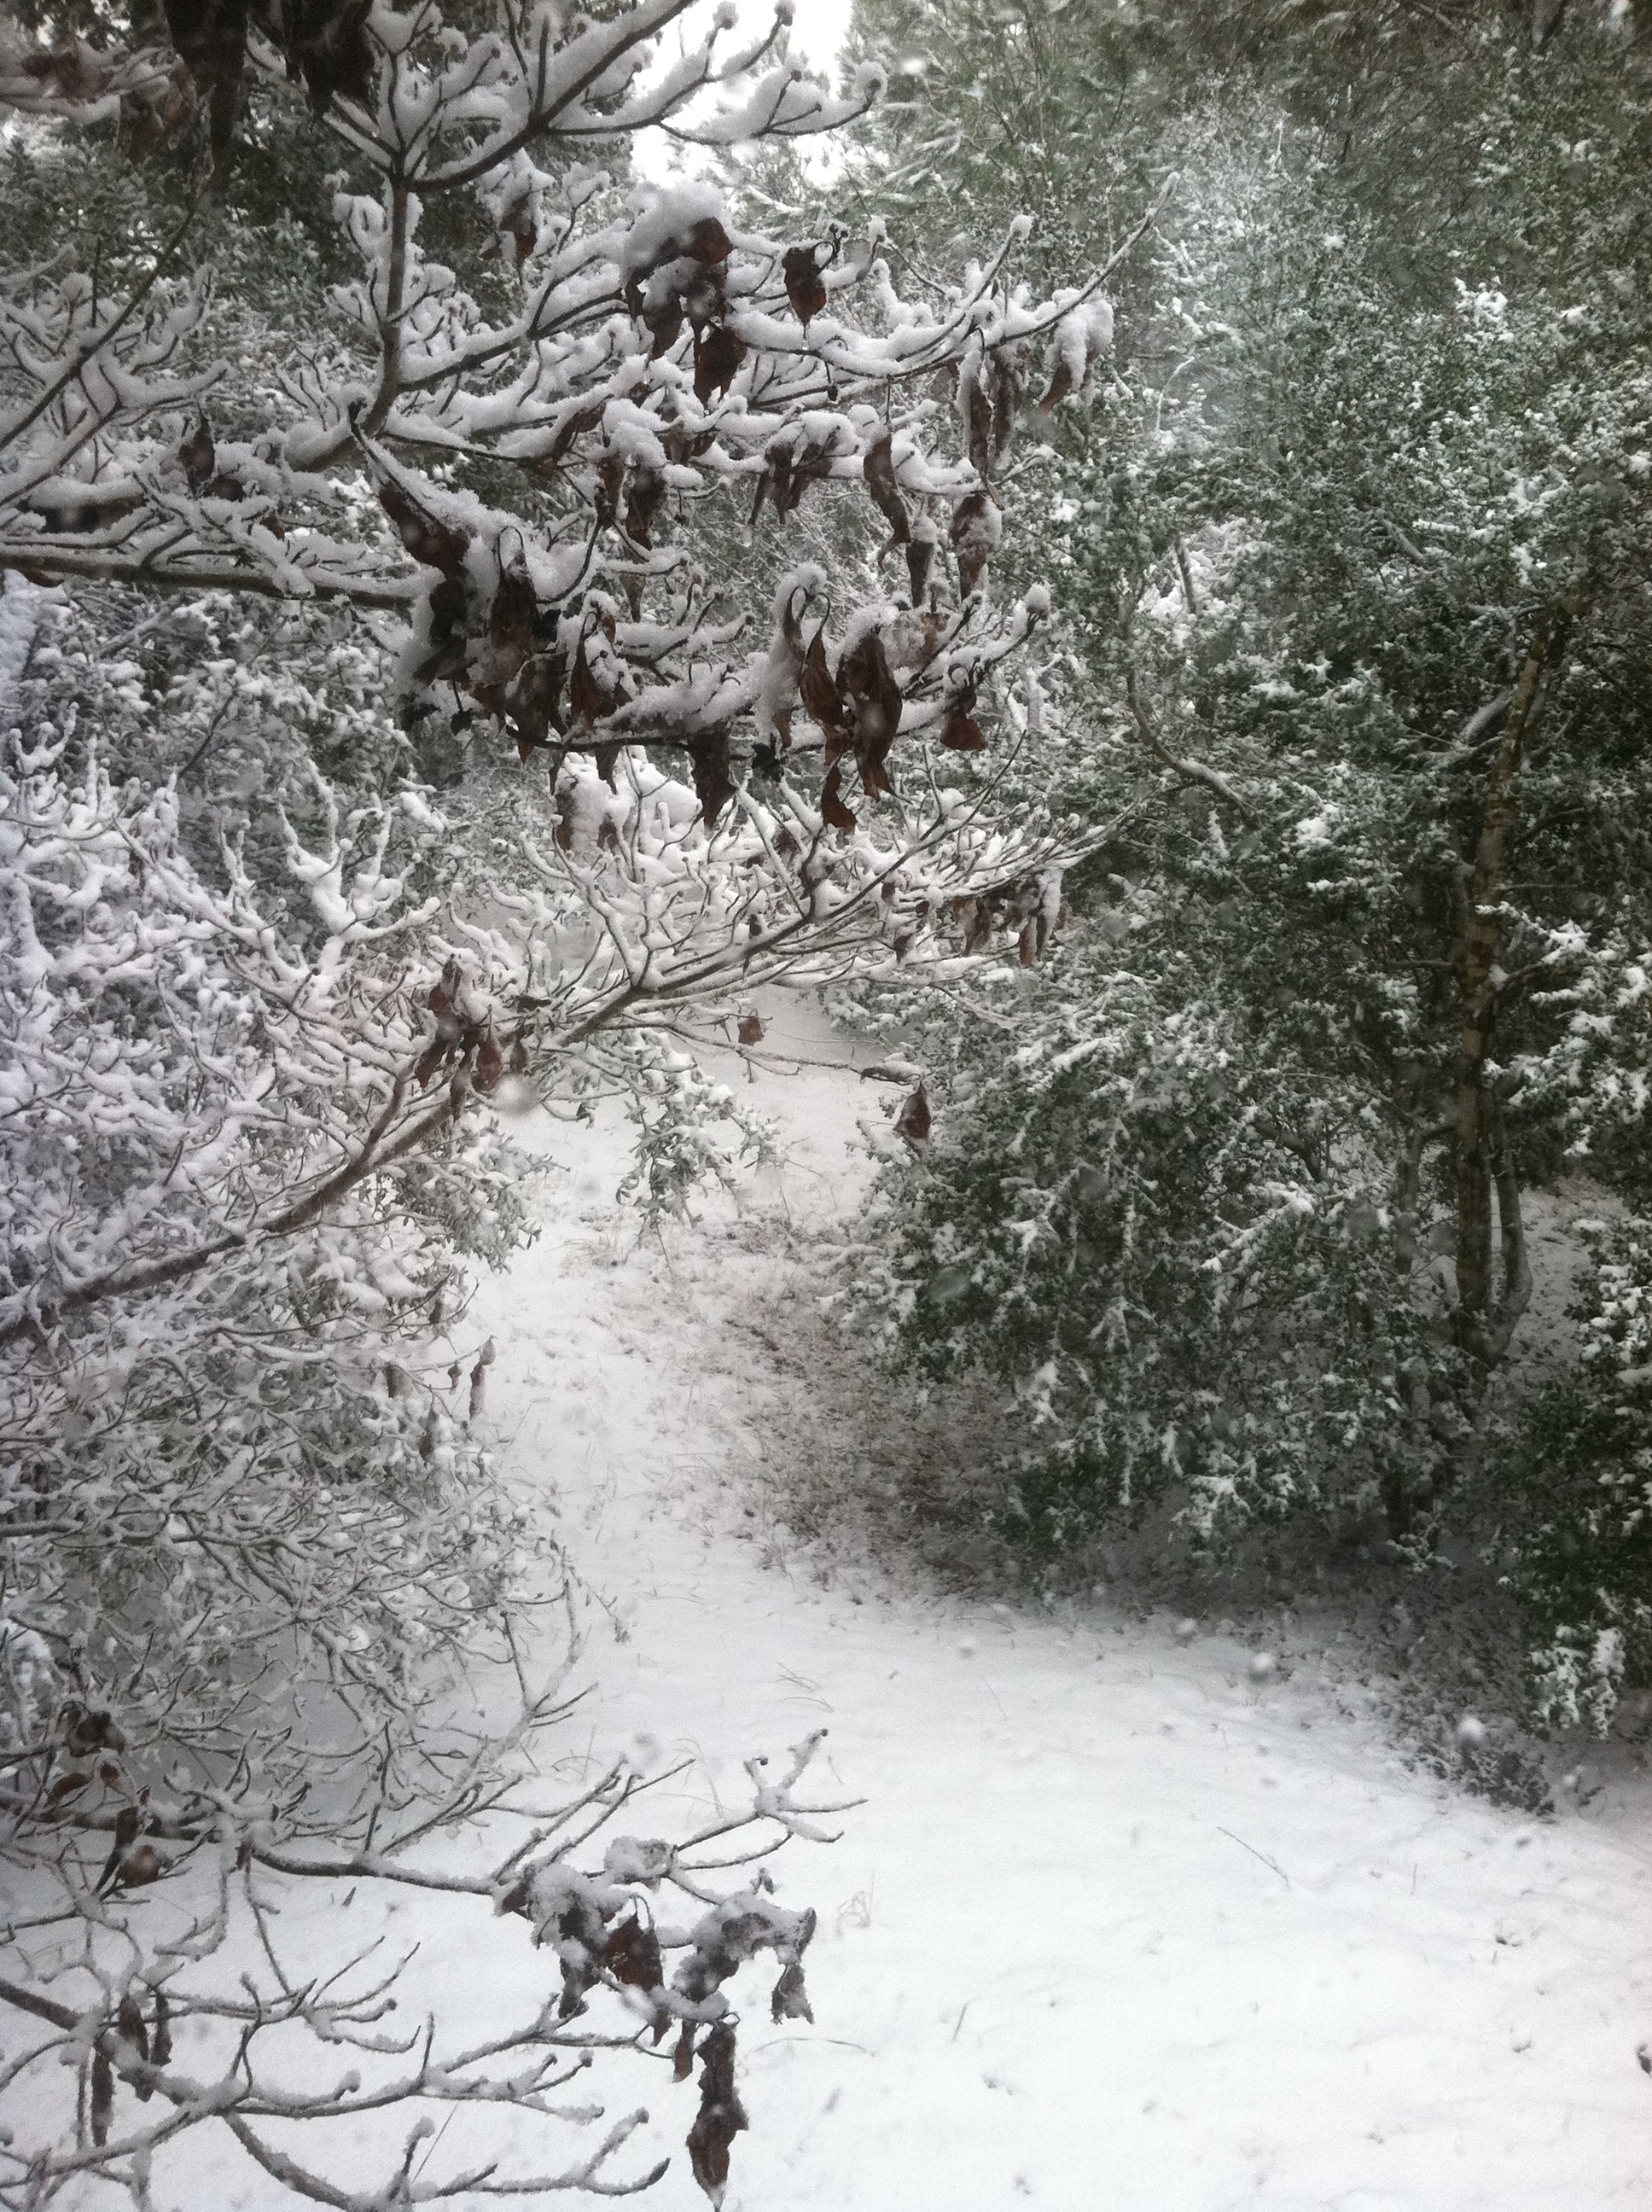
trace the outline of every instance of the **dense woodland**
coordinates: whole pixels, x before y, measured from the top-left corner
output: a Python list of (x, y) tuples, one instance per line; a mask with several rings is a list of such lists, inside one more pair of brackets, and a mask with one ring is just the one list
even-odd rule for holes
[[(434, 2100), (546, 2112), (556, 2084), (671, 2037), (700, 2183), (719, 2202), (742, 2114), (723, 1988), (768, 1953), (774, 2018), (802, 2016), (811, 1915), (720, 1867), (817, 1826), (799, 1765), (715, 1833), (638, 1844), (629, 1771), (548, 1807), (526, 1748), (562, 1720), (568, 1560), (496, 1480), (468, 1285), (532, 1239), (542, 1197), (512, 1133), (531, 1099), (574, 1123), (620, 1099), (636, 1137), (623, 1203), (654, 1219), (763, 1157), (769, 1132), (707, 1055), (763, 1053), (763, 993), (805, 988), (908, 1074), (833, 1310), (859, 1356), (931, 1390), (987, 1382), (1005, 1422), (987, 1519), (1036, 1583), (1113, 1531), (1214, 1578), (1269, 1557), (1337, 1590), (1373, 1568), (1484, 1591), (1514, 1640), (1533, 1734), (1600, 1730), (1652, 1671), (1652, 32), (1643, 6), (859, 0), (835, 91), (788, 61), (786, 22), (627, 4), (27, 0), (1, 23), (0, 931), (0, 1801), (33, 1948), (0, 1984), (37, 2039), (5, 2046), (6, 2087), (46, 2082), (39, 2131), (0, 2148), (0, 2203), (38, 2207), (105, 2178), (143, 2205), (163, 2147), (224, 2127), (276, 2184), (326, 2203), (620, 2185), (627, 2123), (548, 2175), (498, 2173), (461, 2122), (432, 2178), (367, 2198), (328, 2181), (307, 2124), (364, 2094), (330, 2046), (383, 2051), (380, 1968), (248, 2011), (242, 1945), (277, 1955), (261, 1884), (359, 1875), (519, 1915), (561, 1962), (556, 2001), (483, 2048), (413, 2047), (370, 2097), (400, 2125)], [(1587, 1212), (1570, 1288), (1534, 1307), (1531, 1227), (1560, 1193)], [(185, 2017), (220, 2055), (210, 2079), (172, 2061)]]

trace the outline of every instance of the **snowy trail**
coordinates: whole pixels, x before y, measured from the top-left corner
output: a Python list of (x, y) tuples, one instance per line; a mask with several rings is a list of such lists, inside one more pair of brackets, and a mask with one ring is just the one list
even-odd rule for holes
[[(794, 1847), (775, 1866), (782, 1898), (822, 1909), (808, 1971), (817, 2027), (747, 2015), (743, 2087), (753, 2130), (737, 2142), (727, 2212), (998, 2212), (1024, 2198), (1069, 2211), (1206, 2212), (1256, 2203), (1277, 2212), (1569, 2212), (1652, 2202), (1652, 2091), (1634, 2049), (1652, 2030), (1648, 1790), (1623, 1784), (1558, 1821), (1531, 1821), (1408, 1772), (1330, 1668), (1258, 1677), (1237, 1638), (1112, 1620), (1101, 1607), (1061, 1620), (892, 1593), (876, 1571), (820, 1588), (805, 1558), (768, 1540), (731, 1481), (753, 1391), (723, 1312), (781, 1267), (719, 1215), (652, 1253), (616, 1243), (610, 1197), (623, 1154), (613, 1135), (556, 1132), (557, 1221), (471, 1316), (500, 1342), (493, 1402), (513, 1481), (552, 1507), (577, 1565), (623, 1616), (629, 1640), (592, 1642), (596, 1695), (577, 1723), (598, 1755), (629, 1744), (640, 1761), (691, 1759), (661, 1822), (744, 1790), (741, 1760), (823, 1724), (843, 1795), (865, 1796), (833, 1850)], [(787, 1128), (782, 1194), (796, 1216), (826, 1208), (846, 1187), (845, 1140), (870, 1102), (853, 1077), (814, 1070), (759, 1094)], [(680, 2156), (652, 2201), (668, 2212), (703, 2203)], [(679, 2142), (690, 2111), (685, 2090), (656, 2100), (661, 2148)]]

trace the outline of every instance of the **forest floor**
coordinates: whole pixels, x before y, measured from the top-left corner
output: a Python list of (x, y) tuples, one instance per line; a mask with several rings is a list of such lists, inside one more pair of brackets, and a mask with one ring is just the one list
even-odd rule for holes
[[(981, 1589), (856, 1543), (853, 1497), (867, 1470), (847, 1352), (825, 1387), (817, 1259), (863, 1189), (874, 1090), (849, 1067), (855, 1049), (815, 1018), (768, 1008), (793, 1026), (799, 1068), (761, 1075), (752, 1096), (780, 1124), (781, 1161), (657, 1238), (614, 1207), (626, 1133), (522, 1121), (521, 1134), (549, 1159), (544, 1235), (507, 1274), (485, 1285), (464, 1333), (498, 1340), (489, 1404), (512, 1486), (547, 1516), (595, 1596), (571, 1769), (622, 1751), (646, 1768), (689, 1764), (653, 1801), (662, 1833), (745, 1791), (743, 1761), (828, 1726), (828, 1786), (859, 1803), (834, 1846), (789, 1845), (774, 1868), (782, 1900), (821, 1908), (807, 1969), (817, 2025), (749, 2021), (741, 2042), (750, 2132), (737, 2141), (726, 2212), (1001, 2212), (1024, 2198), (1066, 2212), (1212, 2212), (1253, 2203), (1275, 2212), (1592, 2212), (1652, 2202), (1652, 2087), (1636, 2050), (1652, 2033), (1652, 1782), (1634, 1746), (1585, 1747), (1544, 1817), (1487, 1800), (1412, 1758), (1392, 1701), (1357, 1644), (1304, 1616), (1191, 1620), (1127, 1604), (1106, 1588), (1052, 1601)], [(681, 2144), (694, 2093), (661, 2084), (653, 2131), (662, 2153)], [(667, 2212), (703, 2204), (680, 2150), (651, 2203)], [(423, 1966), (463, 1975), (434, 1933)]]

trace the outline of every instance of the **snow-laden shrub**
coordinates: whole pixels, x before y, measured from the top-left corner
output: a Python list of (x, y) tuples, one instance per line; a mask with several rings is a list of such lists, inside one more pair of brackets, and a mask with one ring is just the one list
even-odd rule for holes
[(1527, 1412), (1509, 1524), (1520, 1559), (1515, 1577), (1539, 1631), (1530, 1656), (1535, 1710), (1546, 1723), (1606, 1729), (1623, 1689), (1652, 1685), (1652, 1221), (1639, 1216), (1609, 1227), (1597, 1223), (1590, 1235), (1591, 1269), (1574, 1316), (1582, 1324), (1585, 1347), (1576, 1375), (1537, 1394)]
[[(256, 672), (251, 699), (220, 664), (218, 721), (260, 752), (273, 787), (260, 809), (205, 800), (180, 772), (132, 774), (156, 678), (36, 604), (0, 763), (0, 885), (8, 923), (0, 956), (0, 1522), (7, 1536), (6, 1620), (52, 1655), (61, 1707), (103, 1713), (137, 1763), (210, 1791), (261, 1764), (263, 1790), (301, 1796), (319, 1742), (338, 1783), (367, 1753), (394, 1769), (417, 1750), (421, 1713), (457, 1660), (488, 1642), (519, 1565), (519, 1531), (465, 1418), (483, 1401), (486, 1362), (434, 1340), (462, 1303), (465, 1251), (497, 1257), (524, 1234), (520, 1170), (496, 1133), (410, 1079), (431, 1018), (422, 1001), (443, 962), (428, 936), (434, 904), (407, 895), (434, 821), (372, 798), (347, 809), (314, 767), (301, 720), (278, 708), (305, 696), (302, 665)], [(197, 620), (189, 667), (161, 693), (174, 704), (214, 680)], [(318, 834), (308, 842), (282, 799), (296, 793)]]
[(1005, 1385), (1026, 1441), (1006, 1475), (1002, 1523), (1042, 1548), (1063, 1548), (1104, 1525), (1169, 1506), (1199, 1542), (1218, 1545), (1248, 1522), (1335, 1510), (1364, 1519), (1386, 1510), (1390, 1534), (1422, 1539), (1442, 1462), (1461, 1426), (1451, 1401), (1457, 1364), (1424, 1311), (1395, 1291), (1399, 1224), (1357, 1155), (1312, 1166), (1299, 1145), (1301, 1071), (1278, 1065), (1206, 1000), (1182, 999), (1095, 951), (1059, 975), (1062, 996), (1020, 1047), (979, 1028), (960, 1057), (923, 1158), (885, 1170), (874, 1261), (857, 1258), (856, 1302), (890, 1355), (938, 1382), (981, 1367)]

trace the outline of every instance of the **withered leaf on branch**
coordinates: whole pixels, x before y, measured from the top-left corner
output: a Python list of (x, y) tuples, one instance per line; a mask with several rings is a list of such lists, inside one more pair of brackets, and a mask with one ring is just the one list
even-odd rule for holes
[(559, 704), (567, 672), (565, 657), (557, 650), (536, 653), (525, 661), (507, 690), (505, 703), (517, 731), (519, 748), (525, 753), (549, 742), (550, 731), (563, 732)]
[(487, 1093), (495, 1089), (504, 1073), (504, 1056), (502, 1048), (490, 1031), (483, 1038), (477, 1050), (475, 1073), (476, 1086), (481, 1092)]
[(1001, 462), (1007, 455), (1012, 442), (1017, 419), (1025, 396), (1026, 368), (1029, 350), (1024, 343), (998, 349), (991, 356), (992, 446), (994, 463)]
[(726, 325), (720, 324), (709, 329), (695, 347), (694, 395), (703, 404), (714, 395), (721, 396), (732, 383), (748, 353), (746, 342)]
[(486, 637), (474, 660), (468, 688), (479, 704), (489, 713), (503, 715), (507, 689), (533, 651), (537, 596), (525, 563), (519, 552), (503, 568), (489, 611)]
[(993, 406), (986, 381), (991, 372), (987, 360), (977, 360), (961, 379), (960, 396), (965, 412), (969, 456), (983, 483), (991, 477), (993, 459)]
[(989, 558), (999, 540), (1001, 525), (997, 507), (987, 490), (969, 494), (955, 506), (951, 527), (951, 542), (958, 562), (961, 592), (966, 599), (976, 589)]
[(884, 765), (898, 728), (902, 702), (899, 684), (890, 665), (882, 639), (877, 630), (869, 630), (844, 658), (840, 671), (840, 686), (853, 710), (854, 752), (863, 787), (869, 799), (886, 795), (893, 789)]
[(433, 517), (398, 480), (386, 475), (380, 477), (378, 489), (380, 504), (398, 531), (405, 550), (416, 563), (439, 570), (451, 582), (461, 579), (471, 539), (470, 532)]
[(166, 0), (165, 10), (171, 42), (209, 109), (209, 142), (214, 175), (222, 178), (228, 170), (235, 119), (240, 106), (249, 23), (248, 0)]
[(639, 463), (632, 471), (623, 520), (624, 532), (636, 543), (646, 548), (651, 548), (653, 521), (668, 488), (664, 475)]
[(803, 1966), (794, 1960), (784, 1969), (771, 1995), (771, 2017), (776, 2025), (785, 2019), (803, 2019), (812, 2024), (814, 2016), (806, 1992)]
[(695, 2179), (713, 2205), (721, 2207), (730, 2171), (730, 2151), (734, 2136), (749, 2127), (749, 2120), (735, 2085), (736, 2043), (734, 2028), (720, 2022), (708, 2033), (701, 2045), (701, 2106), (687, 2140)]
[[(100, 2149), (106, 2145), (113, 2102), (113, 2073), (110, 2059), (104, 2051), (99, 2050), (94, 2057), (92, 2069), (89, 2119), (94, 2146)], [(726, 2174), (726, 2155), (725, 2152), (724, 2171)]]
[(635, 1914), (618, 1920), (609, 1932), (603, 1956), (605, 1967), (622, 1985), (648, 1992), (662, 1988), (665, 1970), (659, 1942), (655, 1929)]
[(575, 438), (601, 427), (606, 409), (606, 400), (598, 400), (572, 408), (559, 424), (548, 453), (532, 464), (537, 475), (554, 474), (557, 465), (568, 453)]
[(910, 544), (910, 529), (905, 505), (900, 493), (892, 458), (892, 433), (886, 428), (866, 452), (863, 462), (863, 476), (874, 502), (890, 525), (890, 536), (879, 555), (880, 561), (888, 551)]
[(823, 819), (829, 826), (842, 830), (853, 830), (857, 826), (857, 817), (841, 797), (841, 768), (835, 764), (828, 772), (822, 789), (821, 800)]
[(732, 779), (729, 732), (724, 729), (708, 739), (697, 741), (691, 750), (694, 787), (701, 805), (708, 827), (714, 826), (726, 804), (735, 796), (736, 787)]
[(195, 428), (180, 444), (178, 455), (191, 493), (197, 495), (204, 490), (216, 472), (216, 448), (210, 428), (203, 415), (198, 417)]
[(598, 720), (612, 711), (616, 696), (614, 690), (604, 683), (590, 665), (586, 647), (589, 631), (582, 629), (577, 644), (574, 662), (569, 683), (569, 702), (575, 725), (587, 732)]
[(145, 2061), (149, 2057), (149, 2041), (148, 2033), (137, 1997), (129, 1990), (121, 1998), (118, 2012), (118, 2029), (122, 2039)]
[(744, 1014), (739, 1018), (738, 1027), (738, 1040), (742, 1046), (755, 1046), (763, 1042), (764, 1030), (761, 1018), (754, 1012)]
[(848, 744), (848, 733), (838, 687), (828, 666), (825, 656), (823, 623), (815, 633), (805, 653), (799, 680), (800, 698), (805, 712), (827, 735), (829, 763)]
[(783, 256), (782, 273), (789, 303), (805, 328), (826, 304), (827, 295), (814, 246), (790, 247)]
[(538, 241), (538, 227), (533, 216), (531, 190), (525, 185), (501, 209), (495, 238), (484, 250), (484, 258), (497, 258), (519, 269), (531, 258)]
[(285, 0), (282, 14), (287, 33), (286, 59), (289, 76), (299, 76), (306, 85), (313, 112), (323, 116), (335, 98), (348, 99), (358, 106), (371, 106), (376, 64), (374, 49), (366, 30), (373, 0)]
[(944, 747), (958, 751), (973, 752), (987, 750), (987, 739), (972, 712), (976, 698), (976, 685), (973, 680), (950, 696), (939, 738)]
[(919, 532), (914, 533), (907, 545), (907, 555), (912, 599), (914, 606), (920, 605), (927, 586), (936, 550), (936, 541), (932, 527), (926, 523)]
[(920, 1083), (908, 1097), (903, 1104), (895, 1123), (896, 1131), (914, 1151), (921, 1149), (928, 1141), (932, 1123), (931, 1112), (924, 1085)]

